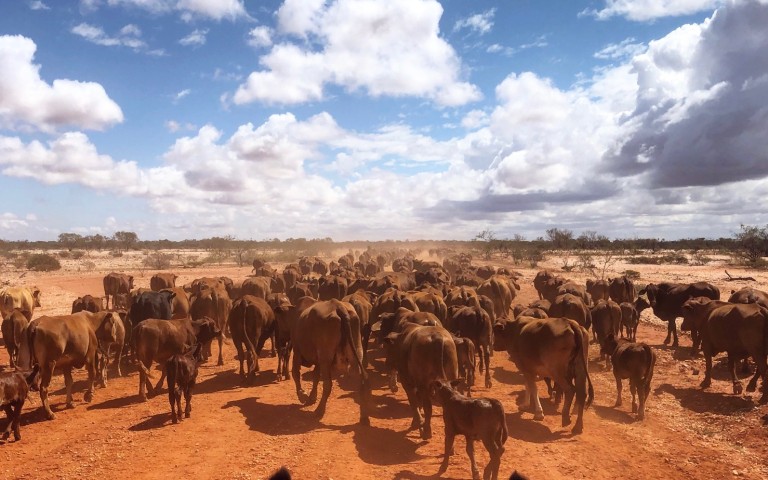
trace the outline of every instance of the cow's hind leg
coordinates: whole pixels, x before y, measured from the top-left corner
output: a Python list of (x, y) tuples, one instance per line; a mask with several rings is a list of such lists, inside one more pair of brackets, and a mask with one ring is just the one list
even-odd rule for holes
[(72, 390), (73, 382), (72, 371), (71, 367), (64, 368), (63, 374), (65, 382), (66, 394), (66, 408), (74, 408), (73, 401)]
[[(185, 415), (184, 413), (185, 418), (190, 418), (192, 409), (192, 403), (191, 405), (192, 395), (192, 391), (193, 385), (191, 384), (184, 389), (185, 405)], [(179, 399), (179, 414), (181, 405)]]
[(499, 447), (491, 436), (488, 433), (482, 440), (485, 447), (489, 453), (490, 459), (484, 470), (483, 475), (484, 480), (497, 480), (500, 466), (501, 457), (504, 451), (504, 446)]
[(223, 352), (223, 341), (224, 337), (223, 332), (222, 334), (218, 336), (217, 340), (218, 342), (219, 352), (217, 364), (218, 366), (224, 365)]
[(615, 401), (614, 407), (620, 407), (622, 404), (622, 388), (623, 390), (622, 380), (619, 375), (618, 375), (614, 373), (616, 384), (617, 391), (617, 395), (616, 402)]
[(422, 404), (424, 412), (424, 423), (421, 434), (421, 439), (428, 440), (432, 438), (431, 420), (432, 416), (432, 405), (430, 397), (429, 392), (425, 392), (421, 394), (422, 398)]
[(12, 429), (13, 419), (14, 421), (12, 406), (9, 404), (2, 407), (7, 417), (7, 424), (0, 438), (6, 440), (9, 436)]
[(483, 357), (484, 355), (485, 361), (485, 368), (486, 366), (485, 375), (485, 388), (491, 388), (492, 384), (490, 368), (490, 355), (489, 351), (492, 349), (487, 345), (481, 347), (481, 353)]
[(417, 399), (417, 395), (413, 387), (409, 385), (403, 384), (403, 387), (406, 393), (409, 404), (411, 407), (412, 413), (413, 415), (411, 424), (409, 429), (420, 429), (422, 420), (419, 411), (419, 404)]
[(736, 363), (737, 359), (729, 353), (728, 355), (728, 368), (731, 375), (733, 386), (733, 392), (735, 395), (739, 395), (742, 393), (743, 389), (742, 385), (736, 374)]
[(295, 352), (293, 357), (292, 372), (295, 384), (298, 399), (300, 403), (306, 405), (308, 401), (308, 398), (301, 385), (300, 368), (301, 370), (301, 359), (299, 353)]
[(705, 360), (705, 377), (700, 385), (703, 388), (707, 388), (711, 386), (712, 357), (712, 354), (706, 351), (704, 352)]
[(528, 393), (530, 401), (532, 405), (534, 412), (534, 420), (540, 421), (544, 419), (543, 409), (540, 402), (538, 395), (536, 381), (535, 377), (531, 377), (526, 375), (526, 389)]
[[(87, 383), (87, 387), (86, 391), (84, 395), (84, 402), (88, 403), (92, 402), (96, 379), (96, 371), (98, 367), (96, 357), (98, 357), (98, 353), (92, 362), (86, 362), (85, 366), (87, 371), (88, 378)], [(108, 358), (103, 358), (103, 376), (104, 386), (106, 386), (106, 366)], [(71, 368), (70, 370), (70, 376), (71, 374)]]
[(165, 380), (166, 376), (166, 370), (164, 365), (161, 365), (161, 376), (157, 383), (152, 390), (152, 395), (157, 395), (160, 391), (161, 390)]
[(479, 470), (476, 463), (474, 452), (474, 442), (471, 437), (466, 437), (466, 450), (470, 460), (472, 475), (473, 480), (480, 480), (480, 475)]
[[(169, 402), (171, 410), (171, 415), (172, 423), (174, 424), (178, 423), (179, 418), (177, 417), (175, 389), (170, 387), (169, 386), (168, 394)], [(169, 380), (169, 385), (171, 383)], [(180, 415), (180, 410), (179, 413)]]
[(318, 418), (322, 418), (325, 413), (328, 399), (330, 395), (332, 387), (331, 368), (330, 364), (325, 364), (320, 370), (320, 374), (322, 377), (323, 384), (322, 395), (319, 403), (317, 409), (316, 407), (315, 413)]
[(313, 370), (313, 383), (312, 388), (309, 395), (306, 400), (305, 405), (310, 405), (314, 404), (317, 400), (317, 396), (318, 386), (320, 379), (321, 370), (319, 366), (320, 365), (316, 365)]
[(452, 423), (449, 421), (445, 423), (445, 443), (444, 458), (439, 470), (439, 473), (443, 473), (447, 470), (450, 456), (454, 454), (454, 442), (456, 433), (453, 428)]
[(637, 413), (638, 409), (638, 406), (636, 398), (638, 395), (638, 391), (642, 392), (642, 381), (632, 377), (630, 377), (630, 388), (632, 400), (632, 413)]
[(56, 362), (52, 361), (47, 363), (41, 370), (41, 375), (39, 389), (40, 396), (42, 405), (46, 413), (46, 415), (49, 420), (53, 420), (55, 416), (50, 407), (48, 397), (48, 391), (51, 379), (52, 373), (54, 371)]

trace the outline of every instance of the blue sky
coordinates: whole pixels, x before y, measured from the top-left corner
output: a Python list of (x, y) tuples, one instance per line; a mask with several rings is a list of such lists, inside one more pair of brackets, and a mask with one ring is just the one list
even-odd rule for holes
[(768, 191), (768, 57), (767, 0), (613, 0), (575, 1), (293, 0), (262, 2), (234, 0), (17, 0), (0, 5), (0, 187), (5, 194), (0, 213), (0, 239), (52, 239), (62, 232), (111, 234), (117, 230), (133, 230), (143, 239), (176, 239), (231, 235), (241, 238), (331, 237), (338, 240), (415, 239), (466, 239), (489, 227), (502, 236), (519, 233), (533, 239), (552, 227), (598, 231), (613, 237), (714, 237), (731, 235), (742, 224), (768, 224), (763, 198)]

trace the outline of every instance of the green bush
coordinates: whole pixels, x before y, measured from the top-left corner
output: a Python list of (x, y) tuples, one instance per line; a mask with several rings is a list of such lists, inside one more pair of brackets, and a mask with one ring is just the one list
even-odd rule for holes
[(27, 259), (26, 266), (27, 269), (33, 271), (45, 271), (43, 272), (59, 270), (61, 266), (58, 260), (54, 257), (47, 254), (34, 254)]

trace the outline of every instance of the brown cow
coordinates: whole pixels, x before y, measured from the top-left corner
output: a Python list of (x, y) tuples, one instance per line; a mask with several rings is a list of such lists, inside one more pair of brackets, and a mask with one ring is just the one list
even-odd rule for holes
[(728, 301), (731, 303), (740, 303), (745, 304), (752, 303), (756, 303), (768, 309), (768, 293), (751, 287), (744, 287), (737, 291), (733, 291)]
[[(292, 371), (299, 401), (305, 405), (312, 405), (317, 399), (317, 387), (320, 379), (324, 380), (321, 400), (315, 412), (318, 417), (323, 417), (332, 386), (332, 374), (336, 371), (346, 371), (352, 364), (359, 369), (361, 379), (360, 406), (360, 424), (369, 425), (368, 405), (370, 393), (367, 375), (362, 363), (361, 324), (353, 306), (348, 303), (334, 299), (315, 303), (302, 312), (291, 332), (291, 339), (294, 353)], [(301, 366), (315, 366), (312, 391), (308, 395), (302, 390), (300, 372)]]
[[(216, 289), (207, 288), (200, 291), (197, 295), (193, 296), (190, 305), (190, 315), (192, 319), (200, 319), (206, 317), (212, 318), (215, 322), (222, 335), (216, 336), (219, 345), (218, 365), (224, 365), (223, 354), (223, 336), (226, 330), (229, 313), (232, 307), (232, 303), (226, 291), (220, 288)], [(211, 352), (210, 343), (204, 344), (204, 358), (211, 356)], [(205, 342), (209, 342), (213, 340), (212, 338)]]
[(691, 331), (692, 345), (692, 354), (697, 354), (701, 344), (701, 333), (711, 312), (720, 306), (732, 305), (732, 303), (718, 300), (713, 300), (707, 297), (694, 297), (686, 301), (682, 307), (682, 311), (683, 321), (681, 325), (681, 331)]
[(499, 275), (494, 275), (477, 287), (477, 295), (487, 295), (493, 302), (495, 315), (497, 318), (508, 317), (511, 306), (516, 294), (516, 290), (511, 280), (506, 277)]
[(171, 305), (172, 314), (171, 318), (174, 319), (186, 318), (190, 316), (190, 302), (188, 293), (184, 289), (183, 287), (173, 287), (175, 288), (165, 289), (160, 291), (169, 291), (175, 294), (172, 298)]
[(586, 289), (592, 298), (593, 302), (596, 302), (600, 300), (609, 300), (609, 284), (607, 280), (603, 279), (594, 280), (590, 279), (587, 279), (586, 284)]
[(286, 290), (286, 294), (292, 303), (294, 303), (300, 298), (304, 296), (308, 296), (316, 298), (316, 293), (312, 291), (311, 285), (307, 282), (297, 282), (291, 287)]
[(447, 382), (438, 380), (432, 383), (431, 388), (432, 396), (436, 397), (438, 404), (442, 406), (445, 426), (445, 447), (444, 458), (438, 473), (443, 473), (447, 470), (450, 456), (454, 453), (453, 448), (455, 435), (464, 435), (466, 443), (466, 449), (469, 457), (473, 480), (479, 480), (480, 476), (474, 455), (474, 442), (478, 440), (482, 442), (490, 456), (490, 460), (483, 473), (484, 479), (497, 480), (501, 457), (504, 452), (504, 444), (508, 437), (508, 432), (503, 404), (495, 399), (487, 398), (469, 399), (452, 388), (457, 385), (459, 381)]
[(562, 426), (568, 426), (571, 421), (570, 414), (572, 402), (575, 394), (578, 417), (572, 432), (577, 435), (583, 431), (583, 410), (592, 403), (594, 392), (587, 368), (588, 332), (575, 321), (565, 318), (536, 319), (527, 317), (519, 317), (495, 325), (496, 348), (500, 350), (506, 349), (519, 370), (524, 375), (526, 383), (526, 392), (524, 404), (520, 408), (528, 408), (533, 402), (534, 412), (534, 419), (542, 421), (544, 417), (536, 386), (537, 377), (550, 377), (565, 394), (565, 403), (562, 408)]
[(34, 313), (34, 309), (41, 306), (40, 301), (41, 291), (36, 287), (5, 287), (0, 293), (0, 314), (4, 318), (17, 308), (23, 311)]
[(581, 298), (585, 305), (590, 309), (594, 304), (593, 300), (591, 296), (587, 291), (586, 287), (570, 280), (560, 285), (557, 289), (557, 295), (571, 294)]
[[(452, 381), (460, 378), (456, 345), (451, 334), (442, 327), (422, 326), (414, 324), (406, 324), (401, 333), (390, 333), (386, 338), (386, 366), (389, 371), (396, 370), (401, 384), (406, 392), (413, 416), (410, 429), (419, 429), (421, 438), (426, 440), (432, 437), (431, 423), (432, 405), (430, 386), (435, 380)], [(423, 425), (419, 410), (420, 406), (424, 412)]]
[(302, 312), (318, 301), (312, 297), (306, 296), (298, 298), (295, 302), (289, 301), (292, 306), (286, 315), (279, 315), (276, 319), (275, 337), (278, 361), (277, 370), (277, 380), (290, 379), (290, 374), (288, 365), (292, 346), (291, 341), (291, 331), (298, 320)]
[(318, 284), (318, 298), (322, 301), (333, 299), (341, 300), (345, 296), (347, 295), (348, 283), (347, 279), (343, 277), (335, 275), (330, 275), (319, 279)]
[(447, 307), (456, 306), (480, 306), (477, 293), (474, 288), (466, 286), (459, 286), (451, 289), (446, 296), (444, 300), (447, 306)]
[(40, 317), (32, 321), (27, 328), (28, 342), (27, 348), (22, 347), (22, 352), (26, 350), (26, 356), (22, 354), (19, 361), (24, 357), (28, 365), (39, 364), (41, 369), (40, 388), (40, 398), (48, 419), (55, 418), (48, 401), (48, 389), (55, 367), (63, 370), (67, 395), (66, 402), (68, 409), (73, 407), (72, 387), (73, 383), (72, 369), (85, 367), (88, 374), (88, 384), (84, 399), (87, 404), (92, 400), (97, 366), (97, 351), (101, 349), (100, 342), (115, 342), (117, 324), (121, 322), (118, 316), (112, 312), (91, 313), (83, 311), (72, 315), (46, 316)]
[(418, 309), (420, 311), (433, 313), (442, 323), (445, 323), (447, 319), (447, 307), (442, 297), (432, 291), (420, 291), (412, 294), (412, 298)]
[(312, 265), (312, 272), (322, 276), (326, 275), (328, 272), (328, 264), (323, 260), (319, 258), (315, 257), (314, 261)]
[(569, 318), (577, 322), (588, 330), (592, 324), (592, 314), (588, 306), (584, 303), (582, 298), (571, 294), (564, 294), (556, 297), (548, 311), (548, 316), (553, 317), (562, 317)]
[(639, 314), (633, 303), (627, 302), (620, 303), (621, 315), (621, 335), (624, 336), (624, 332), (626, 329), (626, 336), (630, 341), (635, 342), (636, 340), (636, 335), (639, 322)]
[[(207, 343), (222, 333), (213, 319), (206, 317), (198, 319), (188, 319), (169, 320), (149, 319), (145, 320), (135, 327), (132, 335), (136, 353), (136, 358), (139, 369), (139, 396), (142, 401), (147, 401), (146, 387), (152, 396), (161, 388), (167, 373), (164, 368), (166, 362), (171, 356), (183, 353), (187, 347), (199, 343)], [(155, 360), (163, 367), (160, 379), (154, 389), (149, 381), (151, 377), (150, 368)]]
[(9, 356), (10, 364), (11, 369), (16, 368), (16, 363), (21, 343), (25, 340), (24, 331), (31, 319), (31, 313), (19, 309), (15, 309), (3, 319), (1, 328), (3, 341)]
[(564, 278), (556, 275), (551, 270), (541, 270), (536, 275), (533, 282), (534, 286), (538, 293), (540, 299), (546, 299), (553, 302), (557, 295), (557, 288), (567, 281)]
[(150, 287), (152, 291), (159, 291), (165, 289), (171, 289), (175, 287), (175, 282), (178, 277), (178, 275), (171, 273), (157, 273), (150, 278)]
[(80, 311), (88, 311), (94, 313), (104, 310), (102, 298), (100, 297), (94, 297), (90, 295), (86, 295), (79, 297), (73, 301), (71, 313), (76, 313)]
[(609, 297), (614, 301), (620, 304), (624, 302), (634, 302), (636, 298), (635, 286), (631, 279), (626, 276), (622, 276), (617, 278), (609, 279)]
[(14, 441), (21, 441), (20, 426), (20, 421), (21, 411), (26, 400), (30, 389), (39, 370), (39, 365), (35, 364), (31, 372), (27, 373), (17, 372), (8, 372), (0, 373), (0, 406), (5, 412), (7, 417), (8, 423), (2, 435), (2, 440), (7, 440), (12, 429), (14, 436)]
[[(593, 333), (602, 348), (609, 334), (618, 337), (622, 318), (622, 312), (620, 306), (615, 302), (611, 300), (600, 300), (591, 310)], [(610, 368), (610, 352), (606, 353), (602, 353), (606, 363), (606, 368)]]
[(297, 282), (301, 280), (302, 276), (300, 271), (297, 266), (295, 267), (288, 265), (283, 271), (283, 276), (285, 283), (285, 288), (287, 289), (294, 285)]
[(177, 354), (172, 356), (166, 361), (165, 370), (167, 373), (169, 402), (171, 407), (172, 423), (176, 424), (182, 419), (181, 410), (181, 396), (184, 395), (186, 405), (185, 408), (184, 417), (190, 418), (191, 410), (192, 389), (196, 382), (199, 364), (202, 360), (202, 344), (199, 343), (192, 346), (182, 354)]
[(265, 299), (271, 294), (271, 278), (265, 277), (249, 277), (242, 282), (241, 289), (241, 296), (249, 295)]
[(457, 336), (470, 338), (477, 350), (479, 357), (479, 369), (482, 374), (485, 370), (485, 384), (486, 388), (491, 388), (492, 384), (490, 368), (490, 352), (493, 347), (493, 325), (489, 316), (484, 310), (478, 307), (465, 307), (467, 306), (456, 309), (448, 322), (447, 328)]
[[(613, 371), (617, 387), (617, 398), (614, 407), (622, 406), (622, 379), (629, 379), (632, 398), (632, 412), (637, 414), (639, 420), (644, 419), (646, 401), (650, 391), (650, 386), (656, 361), (656, 356), (652, 349), (645, 343), (634, 343), (624, 339), (617, 338), (611, 333), (606, 337), (604, 342), (601, 346), (601, 353), (611, 356)], [(636, 400), (636, 394), (639, 398), (639, 409)]]
[[(229, 327), (233, 342), (236, 348), (240, 365), (240, 375), (243, 381), (251, 382), (255, 376), (255, 372), (260, 371), (259, 364), (259, 358), (265, 341), (272, 336), (276, 326), (275, 313), (265, 299), (251, 295), (245, 295), (235, 302), (229, 316)], [(244, 369), (244, 360), (247, 360), (247, 374)]]
[[(647, 298), (647, 305), (652, 307), (654, 315), (664, 321), (668, 322), (668, 332), (663, 344), (668, 344), (671, 338), (674, 338), (672, 346), (678, 346), (678, 338), (676, 324), (676, 317), (683, 317), (682, 306), (688, 299), (696, 297), (703, 296), (716, 300), (720, 299), (720, 290), (715, 286), (706, 282), (699, 282), (688, 284), (666, 283), (649, 284), (640, 292), (638, 296)], [(646, 304), (635, 303), (639, 313)]]
[(109, 300), (111, 295), (113, 298), (113, 309), (114, 307), (114, 296), (118, 294), (130, 294), (134, 287), (134, 276), (120, 273), (113, 272), (106, 275), (103, 279), (103, 284), (106, 300), (105, 308), (109, 308)]

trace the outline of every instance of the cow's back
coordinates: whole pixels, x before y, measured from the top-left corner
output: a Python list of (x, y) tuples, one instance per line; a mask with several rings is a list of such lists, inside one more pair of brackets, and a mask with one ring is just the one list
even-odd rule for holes
[(546, 375), (564, 361), (569, 361), (577, 344), (574, 331), (575, 329), (571, 322), (578, 328), (578, 323), (567, 318), (530, 319), (521, 329), (516, 342), (517, 351), (515, 362), (520, 370), (529, 372), (538, 375)]
[(413, 329), (407, 333), (403, 343), (404, 350), (407, 354), (407, 360), (406, 369), (408, 378), (414, 385), (424, 388), (428, 387), (432, 381), (437, 380), (451, 381), (458, 378), (458, 358), (455, 344), (449, 332), (441, 327), (423, 326)]
[(94, 329), (87, 316), (82, 313), (59, 316), (43, 316), (33, 321), (30, 325), (32, 349), (36, 363), (43, 365), (55, 360), (57, 368), (69, 366), (82, 367), (83, 361), (96, 347), (96, 337)]
[(715, 351), (728, 351), (732, 353), (749, 353), (753, 351), (760, 351), (764, 357), (768, 344), (768, 310), (757, 304), (730, 304), (715, 308), (708, 316), (703, 334), (703, 341), (713, 347)]

